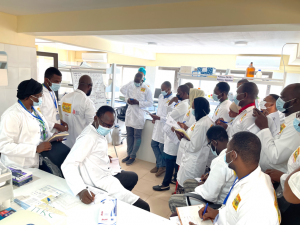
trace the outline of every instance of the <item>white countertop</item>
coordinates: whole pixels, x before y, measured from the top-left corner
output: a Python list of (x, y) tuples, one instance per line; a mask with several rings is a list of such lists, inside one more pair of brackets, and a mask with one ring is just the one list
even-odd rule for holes
[[(117, 213), (118, 220), (117, 223), (119, 225), (159, 225), (174, 225), (174, 223), (164, 218), (136, 207), (123, 202), (118, 200)], [(34, 191), (47, 185), (50, 185), (60, 190), (71, 194), (72, 193), (64, 179), (58, 177), (40, 170), (38, 169), (26, 169), (33, 173), (33, 175), (39, 178), (19, 188), (14, 188), (14, 195), (15, 197), (23, 195), (27, 195)], [(86, 205), (82, 203), (69, 210), (64, 212), (68, 216), (66, 224), (79, 225), (96, 225), (98, 220), (99, 205)]]

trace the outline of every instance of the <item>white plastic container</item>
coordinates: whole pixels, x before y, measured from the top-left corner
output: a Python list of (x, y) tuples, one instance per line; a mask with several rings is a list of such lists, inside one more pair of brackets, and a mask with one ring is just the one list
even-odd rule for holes
[(259, 69), (257, 73), (256, 74), (256, 78), (262, 78), (262, 73), (260, 69)]
[(112, 141), (115, 146), (117, 146), (121, 144), (121, 138), (122, 140), (121, 135), (121, 130), (118, 125), (116, 125), (112, 132)]

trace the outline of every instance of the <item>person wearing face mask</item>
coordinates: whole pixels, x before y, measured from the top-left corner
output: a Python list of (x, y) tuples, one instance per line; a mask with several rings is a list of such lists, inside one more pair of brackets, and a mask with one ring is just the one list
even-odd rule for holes
[[(208, 145), (211, 151), (216, 157), (211, 164), (209, 175), (205, 174), (201, 175), (201, 182), (199, 183), (194, 179), (186, 180), (183, 185), (185, 193), (189, 192), (193, 192), (199, 196), (196, 202), (191, 202), (192, 205), (204, 204), (209, 203), (209, 205), (216, 204), (222, 204), (233, 183), (235, 179), (234, 171), (228, 168), (227, 164), (224, 161), (224, 157), (227, 146), (228, 140), (228, 136), (226, 131), (223, 127), (219, 126), (214, 126), (209, 128), (206, 134)], [(172, 212), (172, 213), (176, 212), (176, 207), (181, 207), (186, 206), (186, 198), (184, 194), (175, 194), (177, 195), (172, 195), (169, 201), (169, 206)]]
[(42, 102), (43, 90), (43, 85), (32, 79), (21, 82), (18, 87), (17, 94), (18, 101), (6, 110), (1, 117), (0, 130), (0, 146), (1, 160), (4, 165), (15, 165), (24, 168), (39, 168), (39, 154), (46, 151), (50, 151), (52, 148), (52, 144), (46, 141), (52, 135), (47, 122), (43, 115), (39, 111), (35, 109), (35, 106), (39, 106)]
[[(176, 132), (177, 137), (180, 141), (179, 149), (183, 153), (177, 179), (179, 185), (183, 187), (183, 183), (188, 179), (191, 179), (199, 177), (205, 172), (206, 166), (210, 166), (211, 162), (214, 157), (212, 153), (209, 149), (207, 145), (206, 133), (209, 128), (213, 126), (213, 122), (208, 115), (210, 112), (209, 102), (203, 97), (199, 97), (194, 100), (192, 113), (195, 115), (196, 122), (187, 130), (187, 135), (191, 138), (188, 140), (184, 137), (182, 133)], [(182, 124), (179, 125), (182, 127)]]
[(230, 124), (231, 124), (235, 118), (239, 115), (239, 111), (240, 107), (238, 106), (233, 102), (232, 102), (229, 108), (229, 112), (228, 114), (230, 118), (230, 122), (229, 120)]
[[(254, 124), (255, 122), (255, 117), (253, 117), (253, 110), (255, 107), (255, 99), (257, 98), (258, 92), (258, 88), (256, 84), (252, 82), (247, 82), (242, 85), (237, 89), (237, 93), (234, 98), (234, 101), (236, 105), (241, 107), (239, 110), (239, 115), (234, 119), (232, 123), (228, 125), (228, 124), (223, 122), (224, 120), (223, 118), (219, 118), (215, 123), (225, 128), (227, 131), (230, 138), (236, 133), (242, 131), (248, 131), (248, 128)], [(274, 123), (272, 119), (268, 117), (268, 124), (272, 129), (273, 130)]]
[(95, 196), (93, 192), (87, 190), (87, 185), (102, 189), (107, 192), (109, 196), (113, 197), (132, 205), (136, 206), (145, 210), (150, 211), (149, 205), (134, 194), (131, 191), (135, 186), (138, 180), (138, 177), (136, 173), (128, 171), (123, 171), (119, 173), (112, 171), (110, 164), (111, 158), (108, 154), (108, 144), (105, 136), (109, 134), (110, 130), (113, 128), (115, 119), (115, 112), (113, 108), (109, 106), (101, 106), (94, 117), (93, 123), (89, 124), (78, 137), (70, 153), (63, 163), (62, 168), (66, 181), (74, 195), (78, 195), (81, 201), (86, 204), (89, 204), (94, 201)]
[(214, 224), (223, 225), (249, 224), (279, 225), (281, 221), (281, 218), (277, 202), (276, 194), (274, 190), (269, 176), (262, 172), (259, 164), (261, 148), (261, 143), (258, 137), (250, 132), (244, 132), (235, 133), (227, 146), (227, 149), (224, 155), (224, 160), (230, 169), (234, 170), (237, 176), (233, 184), (224, 200), (222, 207), (217, 210), (208, 207), (204, 214), (204, 207), (200, 209), (199, 214), (200, 218), (204, 220), (214, 220)]
[(165, 172), (166, 168), (164, 167), (166, 166), (164, 157), (163, 153), (164, 149), (164, 135), (163, 126), (165, 125), (167, 113), (168, 104), (173, 97), (174, 95), (172, 94), (171, 87), (172, 89), (171, 84), (169, 81), (165, 81), (161, 86), (161, 94), (158, 99), (158, 104), (157, 111), (156, 115), (152, 114), (149, 115), (153, 118), (152, 123), (154, 123), (152, 139), (151, 144), (154, 154), (156, 158), (156, 166), (149, 172), (154, 173), (155, 173), (156, 178), (157, 177), (161, 175)]
[(59, 108), (58, 102), (56, 98), (55, 92), (59, 90), (61, 83), (62, 79), (62, 75), (61, 73), (57, 68), (53, 67), (49, 67), (45, 72), (43, 87), (43, 94), (44, 92), (42, 104), (38, 107), (38, 110), (43, 114), (47, 121), (50, 129), (52, 133), (59, 132), (68, 131), (68, 124), (64, 122), (64, 121), (60, 119)]
[[(169, 186), (172, 181), (172, 176), (175, 168), (174, 180), (175, 179), (176, 180), (177, 175), (178, 167), (176, 164), (177, 153), (178, 151), (179, 143), (174, 143), (165, 133), (164, 136), (164, 156), (166, 163), (166, 170), (163, 182), (159, 185), (153, 186), (153, 190), (158, 191), (162, 191), (169, 190), (171, 186)], [(170, 112), (168, 113), (167, 118), (169, 117), (173, 118), (176, 122), (183, 122), (183, 118), (187, 111), (189, 106), (189, 87), (186, 85), (182, 85), (178, 87), (176, 96), (180, 102), (178, 102), (174, 107), (169, 101), (168, 109), (166, 109)], [(174, 132), (174, 128), (170, 129)]]
[(125, 117), (125, 122), (127, 134), (127, 156), (121, 161), (127, 165), (131, 165), (135, 160), (137, 151), (138, 151), (141, 144), (141, 139), (142, 133), (146, 119), (146, 112), (142, 109), (153, 106), (153, 99), (151, 90), (146, 86), (143, 82), (144, 75), (141, 73), (137, 73), (134, 78), (134, 81), (129, 83), (129, 84), (122, 87), (120, 91), (125, 97), (128, 106)]
[(215, 122), (218, 118), (223, 118), (225, 122), (230, 122), (231, 119), (228, 114), (230, 105), (231, 105), (231, 101), (228, 100), (228, 94), (230, 90), (230, 87), (227, 82), (219, 82), (216, 86), (214, 90), (213, 97), (214, 101), (219, 102), (219, 104), (216, 108), (212, 118)]
[(281, 112), (285, 114), (285, 118), (284, 122), (280, 127), (280, 131), (277, 135), (273, 137), (269, 128), (268, 127), (267, 117), (263, 113), (258, 110), (255, 110), (254, 113), (256, 117), (255, 124), (259, 127), (261, 131), (256, 134), (260, 139), (262, 143), (262, 149), (261, 156), (260, 165), (263, 171), (265, 171), (268, 169), (275, 169), (285, 173), (287, 172), (287, 166), (288, 160), (290, 156), (300, 145), (300, 83), (289, 85), (282, 90), (280, 98), (277, 99), (276, 104), (277, 109)]
[(68, 147), (72, 148), (77, 138), (85, 127), (92, 123), (96, 112), (95, 106), (93, 102), (89, 97), (92, 91), (93, 83), (91, 77), (87, 75), (80, 76), (78, 89), (73, 92), (66, 95), (61, 99), (62, 109), (62, 119), (70, 126), (68, 131), (69, 135), (65, 143)]

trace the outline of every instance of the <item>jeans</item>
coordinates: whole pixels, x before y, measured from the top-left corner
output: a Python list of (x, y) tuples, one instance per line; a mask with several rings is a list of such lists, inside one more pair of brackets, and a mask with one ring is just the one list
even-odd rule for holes
[(131, 157), (129, 158), (136, 158), (136, 154), (139, 149), (140, 145), (141, 145), (141, 141), (142, 129), (135, 129), (131, 127), (127, 127), (126, 125), (127, 137), (127, 155)]
[(156, 159), (156, 167), (158, 168), (165, 167), (166, 165), (164, 157), (164, 144), (160, 143), (156, 141), (152, 140), (151, 142), (151, 146), (155, 155)]
[[(178, 171), (178, 167), (176, 163), (177, 156), (172, 156), (165, 153), (164, 152), (164, 156), (166, 163), (166, 170), (163, 182), (161, 183), (165, 186), (169, 186), (169, 185), (171, 182), (174, 169)], [(177, 173), (175, 172), (174, 178), (176, 179), (177, 177)]]

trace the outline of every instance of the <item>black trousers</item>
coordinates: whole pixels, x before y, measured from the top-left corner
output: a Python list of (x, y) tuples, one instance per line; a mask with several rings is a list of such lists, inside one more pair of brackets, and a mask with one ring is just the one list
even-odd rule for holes
[[(138, 176), (136, 173), (129, 171), (121, 171), (121, 173), (116, 174), (114, 177), (118, 179), (125, 189), (129, 190), (130, 191), (134, 188), (138, 181)], [(143, 200), (139, 198), (133, 205), (137, 207), (145, 210), (150, 212), (150, 207), (148, 203)]]

